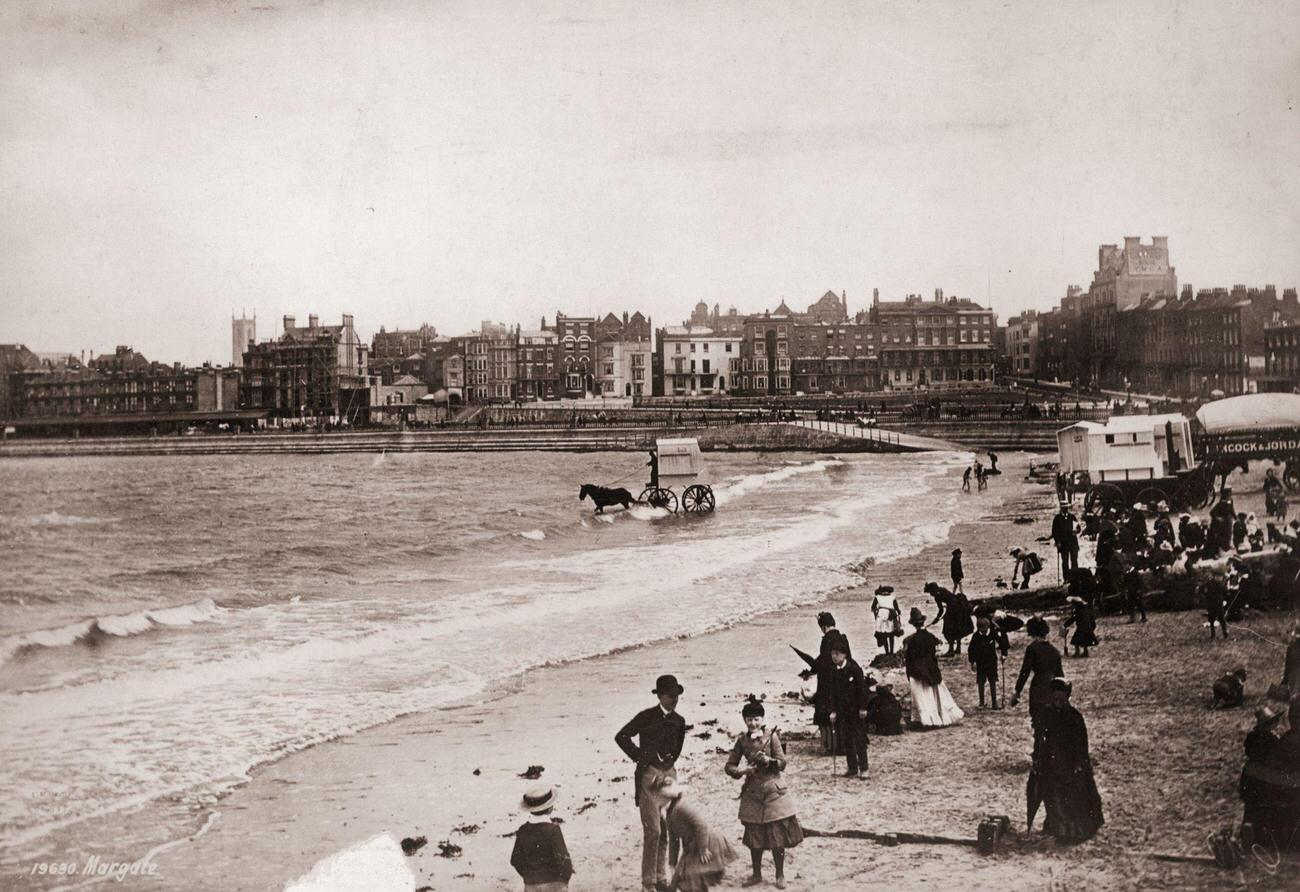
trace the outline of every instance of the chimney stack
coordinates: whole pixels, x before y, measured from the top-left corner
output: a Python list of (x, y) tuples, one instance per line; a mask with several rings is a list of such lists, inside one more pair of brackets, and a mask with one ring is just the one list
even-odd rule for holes
[[(354, 326), (354, 318), (352, 314), (342, 314), (342, 325), (349, 328)], [(316, 326), (316, 316), (311, 316), (312, 325)]]
[(290, 329), (295, 327), (296, 320), (294, 315), (283, 315), (283, 327), (286, 332)]
[(314, 329), (318, 327), (318, 316), (315, 314), (309, 314), (308, 319), (308, 326), (310, 329)]

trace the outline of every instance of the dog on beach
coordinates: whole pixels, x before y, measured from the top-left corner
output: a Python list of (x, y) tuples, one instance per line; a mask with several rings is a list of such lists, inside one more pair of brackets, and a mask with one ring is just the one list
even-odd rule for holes
[(580, 490), (579, 500), (581, 501), (589, 497), (596, 506), (595, 513), (603, 513), (604, 508), (614, 505), (622, 505), (626, 510), (635, 501), (632, 495), (626, 488), (608, 488), (588, 483), (583, 485)]
[(1225, 674), (1215, 681), (1213, 685), (1213, 700), (1210, 709), (1238, 707), (1244, 703), (1244, 682), (1247, 676), (1245, 668), (1238, 668), (1232, 672)]

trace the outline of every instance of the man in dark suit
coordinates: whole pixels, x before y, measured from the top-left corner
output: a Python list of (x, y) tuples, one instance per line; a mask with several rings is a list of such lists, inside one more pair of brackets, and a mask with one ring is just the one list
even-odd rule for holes
[(824, 611), (818, 614), (817, 621), (823, 635), (818, 656), (811, 667), (800, 675), (806, 679), (815, 674), (818, 682), (814, 698), (814, 722), (820, 730), (823, 752), (829, 754), (833, 751), (829, 718), (830, 682), (833, 665), (831, 657), (831, 648), (833, 644), (842, 643), (845, 654), (851, 657), (851, 650), (846, 636), (836, 628), (835, 619), (831, 613)]
[(669, 839), (662, 811), (662, 801), (653, 791), (664, 778), (676, 778), (675, 763), (682, 751), (687, 723), (676, 711), (678, 700), (684, 689), (673, 675), (662, 675), (657, 680), (654, 692), (660, 701), (657, 705), (640, 712), (616, 734), (615, 741), (625, 754), (636, 763), (635, 782), (635, 802), (639, 807), (643, 828), (642, 887), (645, 892), (668, 888), (667, 865), (669, 858)]
[(1058, 551), (1062, 576), (1068, 580), (1070, 571), (1078, 568), (1078, 558), (1079, 544), (1075, 519), (1070, 511), (1067, 503), (1061, 502), (1059, 513), (1052, 519), (1051, 538)]

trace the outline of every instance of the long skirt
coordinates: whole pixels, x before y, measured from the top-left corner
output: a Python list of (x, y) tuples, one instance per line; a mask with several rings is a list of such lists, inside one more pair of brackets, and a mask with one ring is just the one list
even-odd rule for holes
[(1070, 770), (1044, 773), (1039, 776), (1039, 789), (1047, 814), (1044, 831), (1062, 841), (1084, 841), (1094, 836), (1104, 822), (1101, 800), (1094, 779), (1090, 764), (1085, 763)]
[(738, 857), (728, 838), (719, 833), (711, 831), (708, 838), (704, 843), (710, 855), (709, 861), (705, 862), (697, 850), (684, 851), (673, 874), (673, 881), (677, 888), (683, 892), (705, 892), (711, 884), (716, 884), (723, 878), (727, 864)]
[(956, 724), (964, 717), (964, 712), (957, 706), (945, 684), (941, 682), (936, 686), (928, 685), (914, 678), (908, 678), (913, 707), (912, 720), (925, 727), (941, 727)]
[(746, 848), (753, 850), (782, 849), (795, 847), (803, 840), (804, 834), (796, 816), (792, 815), (783, 819), (761, 823), (743, 823), (744, 832), (742, 841)]

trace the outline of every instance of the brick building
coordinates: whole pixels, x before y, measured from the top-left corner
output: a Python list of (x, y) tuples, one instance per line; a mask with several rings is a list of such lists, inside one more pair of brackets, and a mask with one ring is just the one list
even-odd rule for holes
[(1005, 349), (1010, 371), (1014, 376), (1037, 376), (1039, 372), (1039, 314), (1033, 310), (1029, 310), (1008, 319), (1005, 331)]
[(425, 378), (426, 353), (432, 348), (438, 337), (434, 326), (424, 323), (418, 329), (389, 331), (382, 327), (372, 338), (369, 357), (370, 374), (380, 377), (383, 384), (392, 384), (397, 378), (407, 375)]
[(596, 321), (594, 317), (580, 316), (568, 316), (557, 312), (554, 328), (557, 335), (558, 353), (557, 366), (559, 373), (559, 392), (562, 397), (571, 398), (590, 397), (595, 392), (596, 370)]
[(559, 397), (559, 374), (557, 362), (558, 336), (556, 332), (543, 327), (535, 330), (516, 330), (517, 348), (518, 398), (522, 400), (553, 400)]
[(993, 312), (970, 300), (944, 296), (941, 289), (936, 289), (934, 301), (927, 301), (918, 295), (910, 295), (901, 301), (880, 301), (876, 295), (866, 319), (877, 326), (882, 386), (887, 389), (952, 388), (974, 385), (990, 386), (995, 381), (995, 357), (993, 335), (997, 318)]
[(1267, 392), (1300, 392), (1300, 324), (1285, 322), (1275, 322), (1266, 326), (1264, 331), (1265, 347), (1265, 373), (1260, 379), (1259, 390)]
[(354, 421), (364, 416), (369, 392), (368, 369), (368, 348), (357, 336), (351, 314), (343, 314), (340, 325), (320, 326), (317, 315), (311, 314), (307, 326), (297, 326), (295, 317), (287, 314), (283, 320), (283, 332), (280, 338), (253, 345), (244, 354), (241, 402), (244, 408), (265, 411), (272, 417), (326, 420), (346, 418)]

